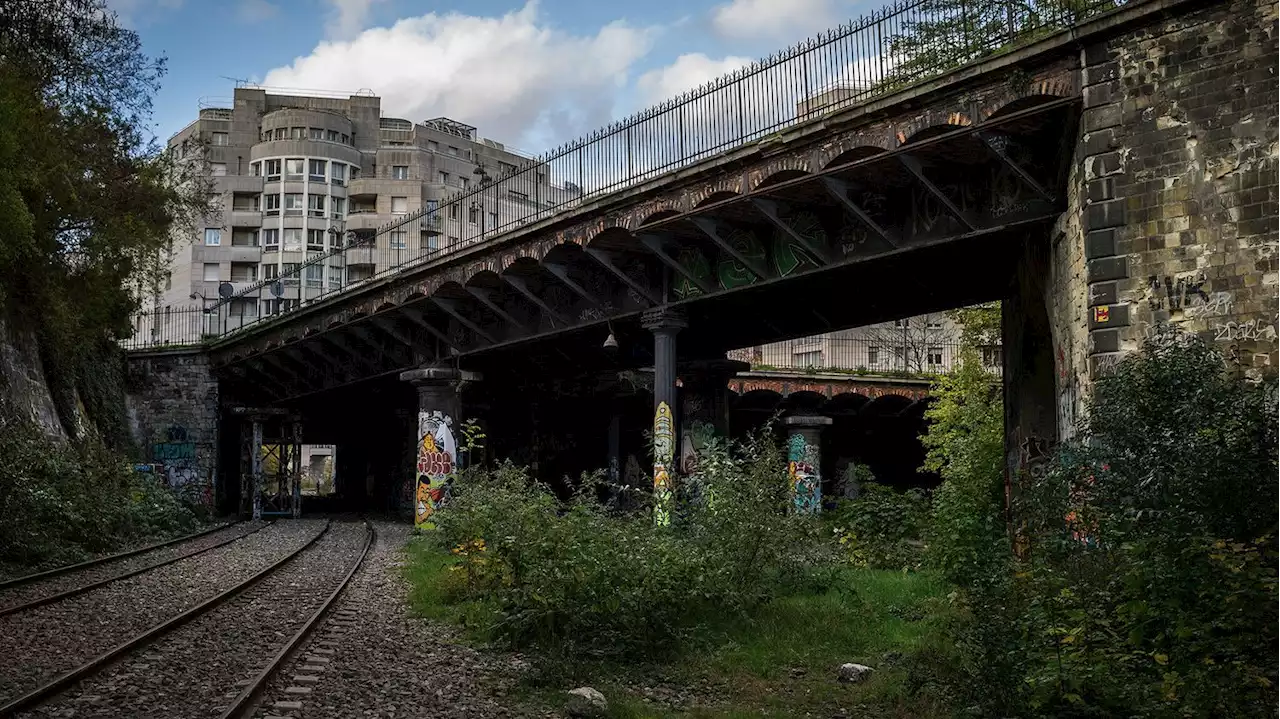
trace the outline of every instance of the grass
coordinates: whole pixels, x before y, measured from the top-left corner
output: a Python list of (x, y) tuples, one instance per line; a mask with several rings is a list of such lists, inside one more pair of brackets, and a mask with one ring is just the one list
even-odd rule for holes
[[(527, 683), (521, 696), (530, 703), (559, 707), (566, 689), (586, 683), (604, 692), (610, 703), (609, 716), (618, 719), (730, 719), (738, 717), (828, 717), (842, 710), (859, 717), (944, 717), (953, 714), (944, 701), (920, 690), (920, 664), (910, 658), (950, 654), (938, 637), (947, 613), (947, 584), (929, 573), (907, 573), (846, 567), (838, 569), (828, 589), (780, 597), (759, 608), (747, 621), (724, 618), (704, 624), (689, 638), (674, 659), (658, 666), (650, 663), (555, 666)], [(454, 601), (449, 587), (461, 578), (448, 570), (453, 558), (424, 540), (411, 542), (406, 573), (413, 586), (410, 601), (418, 616), (464, 627), (473, 642), (485, 642), (483, 627), (492, 610), (480, 603)], [(645, 685), (687, 692), (698, 698), (692, 709), (672, 709), (643, 699)], [(844, 662), (863, 663), (876, 669), (869, 680), (852, 685), (837, 681), (837, 668)]]

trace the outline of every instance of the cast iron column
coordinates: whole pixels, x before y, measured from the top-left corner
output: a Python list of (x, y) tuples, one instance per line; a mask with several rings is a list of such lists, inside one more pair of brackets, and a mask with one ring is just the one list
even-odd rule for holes
[(654, 377), (654, 423), (653, 427), (654, 461), (653, 471), (654, 487), (653, 495), (655, 524), (670, 525), (673, 500), (672, 473), (675, 469), (674, 460), (676, 421), (673, 410), (676, 405), (677, 354), (676, 334), (687, 325), (684, 312), (667, 306), (646, 311), (642, 316), (642, 325), (654, 333), (655, 372)]
[(457, 470), (461, 469), (456, 432), (459, 431), (461, 404), (459, 390), (464, 382), (480, 380), (480, 374), (449, 368), (425, 368), (401, 372), (400, 379), (411, 383), (417, 388), (418, 396), (415, 481), (415, 526), (422, 529), (433, 529), (432, 514), (447, 502), (449, 486)]
[(798, 514), (817, 514), (821, 508), (820, 441), (822, 428), (831, 424), (833, 419), (823, 416), (804, 415), (787, 417), (785, 423), (788, 429), (788, 468), (791, 479), (794, 508)]

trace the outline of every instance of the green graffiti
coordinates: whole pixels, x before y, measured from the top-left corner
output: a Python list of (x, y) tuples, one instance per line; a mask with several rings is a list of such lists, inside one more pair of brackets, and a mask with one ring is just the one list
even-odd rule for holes
[[(712, 275), (710, 265), (701, 251), (691, 247), (685, 247), (680, 250), (676, 257), (677, 262), (687, 269), (691, 274), (703, 281), (709, 283)], [(703, 294), (701, 288), (685, 276), (680, 275), (672, 289), (673, 294), (679, 299), (684, 299)]]
[[(755, 283), (758, 279), (754, 273), (741, 263), (726, 254), (717, 262), (717, 275), (721, 286), (725, 289), (731, 289)], [(725, 240), (731, 247), (746, 259), (759, 266), (765, 265), (766, 254), (763, 246), (752, 232), (738, 227), (729, 232)]]
[[(819, 264), (804, 246), (787, 233), (779, 229), (773, 235), (773, 251), (774, 267), (779, 277), (786, 277), (798, 271), (818, 268)], [(821, 247), (827, 245), (827, 235), (817, 217), (808, 211), (796, 215), (790, 222), (795, 231), (814, 245)]]

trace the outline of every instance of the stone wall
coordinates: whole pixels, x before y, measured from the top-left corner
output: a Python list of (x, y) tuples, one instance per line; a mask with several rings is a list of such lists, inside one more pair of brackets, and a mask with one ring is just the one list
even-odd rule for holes
[(1084, 181), (1083, 244), (1087, 262), (1090, 375), (1106, 371), (1123, 352), (1134, 350), (1145, 340), (1172, 341), (1193, 333), (1221, 345), (1231, 363), (1252, 377), (1277, 364), (1277, 5), (1270, 0), (1235, 0), (1198, 4), (1192, 9), (1121, 33), (1084, 48), (1082, 137), (1077, 156)]
[(126, 404), (132, 434), (145, 456), (170, 487), (190, 498), (213, 508), (217, 491), (219, 396), (218, 382), (211, 372), (208, 355), (197, 350), (129, 356)]

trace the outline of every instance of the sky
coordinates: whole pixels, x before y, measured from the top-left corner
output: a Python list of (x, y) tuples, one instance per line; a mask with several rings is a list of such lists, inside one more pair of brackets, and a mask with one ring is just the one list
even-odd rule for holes
[(351, 93), (367, 88), (382, 98), (383, 115), (420, 121), (442, 115), (478, 127), (479, 134), (529, 153), (540, 153), (879, 7), (883, 0), (645, 0), (622, 3), (605, 0), (177, 0), (107, 0), (123, 24), (139, 32), (146, 54), (166, 57), (168, 70), (154, 102), (153, 133), (162, 141), (194, 120), (202, 102), (228, 107), (237, 79), (271, 87)]

